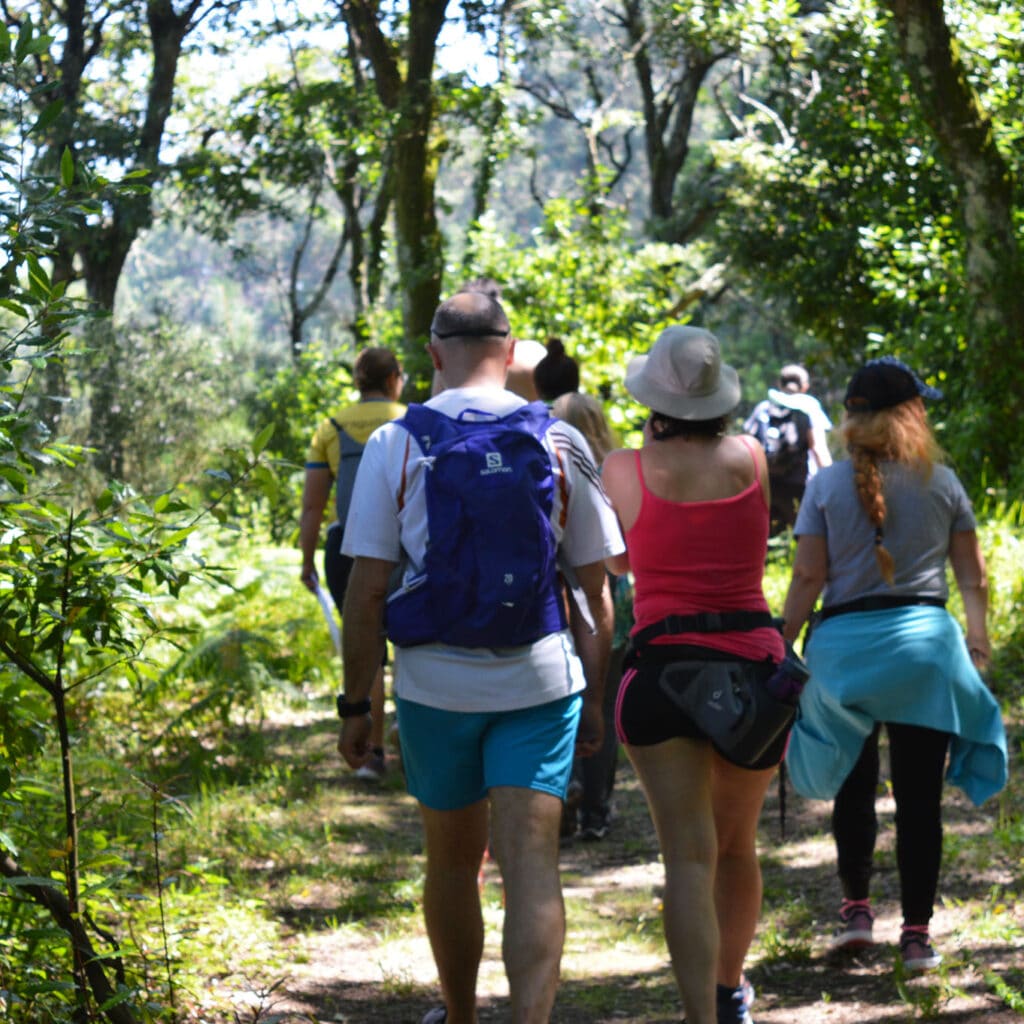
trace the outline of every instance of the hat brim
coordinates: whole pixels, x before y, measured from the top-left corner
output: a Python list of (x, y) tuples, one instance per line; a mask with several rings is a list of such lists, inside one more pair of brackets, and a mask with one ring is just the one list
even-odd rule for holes
[(649, 356), (643, 355), (630, 360), (624, 384), (627, 390), (637, 401), (654, 411), (677, 419), (690, 420), (703, 420), (714, 419), (729, 413), (740, 403), (741, 389), (737, 372), (733, 367), (723, 363), (720, 367), (718, 387), (712, 392), (698, 396), (683, 396), (664, 389), (645, 372)]

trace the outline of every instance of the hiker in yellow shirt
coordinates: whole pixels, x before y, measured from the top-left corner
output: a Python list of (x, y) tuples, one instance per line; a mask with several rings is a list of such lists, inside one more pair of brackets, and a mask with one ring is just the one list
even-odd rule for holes
[[(398, 401), (405, 379), (397, 357), (389, 348), (368, 347), (357, 355), (353, 370), (354, 382), (360, 393), (359, 401), (340, 408), (318, 425), (307, 453), (300, 525), (300, 546), (302, 553), (301, 580), (311, 592), (316, 593), (319, 583), (315, 560), (324, 513), (333, 486), (335, 493), (335, 518), (328, 528), (324, 550), (324, 578), (335, 605), (341, 611), (353, 560), (341, 554), (341, 546), (348, 506), (363, 447), (372, 432), (384, 423), (402, 416), (406, 407)], [(383, 776), (385, 770), (383, 665), (371, 692), (373, 726), (372, 741), (373, 757), (356, 772), (361, 779), (376, 780)]]

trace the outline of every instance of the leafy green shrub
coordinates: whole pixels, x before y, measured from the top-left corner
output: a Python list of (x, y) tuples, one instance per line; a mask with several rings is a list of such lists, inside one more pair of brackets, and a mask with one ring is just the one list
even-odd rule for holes
[[(0, 277), (0, 655), (0, 690), (6, 697), (0, 717), (0, 795), (5, 811), (0, 843), (0, 883), (8, 932), (0, 946), (0, 1003), (8, 1019), (29, 1021), (107, 1018), (113, 1024), (135, 1024), (163, 1013), (148, 1002), (147, 991), (174, 999), (171, 961), (164, 959), (163, 984), (147, 985), (144, 952), (124, 928), (118, 902), (137, 853), (122, 831), (137, 814), (130, 795), (139, 792), (155, 807), (155, 788), (118, 777), (113, 791), (101, 788), (132, 738), (108, 727), (108, 707), (140, 678), (145, 649), (162, 630), (153, 608), (157, 594), (178, 598), (190, 583), (221, 578), (189, 542), (212, 518), (169, 491), (148, 498), (113, 480), (83, 496), (81, 448), (51, 439), (29, 400), (36, 373), (59, 365), (71, 331), (82, 327), (88, 316), (47, 269), (47, 246), (62, 218), (98, 213), (97, 182), (78, 169), (70, 151), (63, 153), (59, 182), (25, 181), (16, 174), (26, 164), (6, 141), (0, 142), (0, 213), (19, 228), (1, 236), (6, 261)], [(0, 30), (0, 88), (22, 102), (32, 86), (31, 61), (47, 55), (51, 41), (24, 19), (15, 38)], [(265, 429), (246, 450), (224, 448), (213, 505), (250, 480), (274, 489), (273, 471), (260, 459), (271, 433)], [(43, 112), (39, 122), (59, 115), (59, 105)], [(158, 831), (155, 810), (147, 830), (155, 837)], [(99, 786), (90, 790), (88, 767)]]
[[(272, 539), (281, 540), (292, 536), (297, 529), (302, 488), (302, 468), (313, 431), (319, 423), (339, 406), (358, 400), (358, 392), (352, 382), (352, 366), (356, 353), (351, 350), (328, 350), (319, 343), (312, 343), (302, 351), (297, 362), (281, 367), (259, 388), (249, 404), (250, 423), (274, 425), (274, 436), (271, 451), (279, 459), (282, 472), (288, 483), (268, 509), (268, 527)], [(238, 509), (241, 521), (252, 521), (244, 509)]]

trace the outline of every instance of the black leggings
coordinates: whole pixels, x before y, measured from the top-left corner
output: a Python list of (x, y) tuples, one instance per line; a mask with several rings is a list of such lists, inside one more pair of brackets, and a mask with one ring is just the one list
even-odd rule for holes
[[(918, 726), (886, 723), (889, 742), (891, 780), (896, 807), (896, 850), (904, 925), (926, 925), (930, 922), (937, 890), (942, 848), (941, 801), (946, 754), (950, 738), (949, 734)], [(868, 899), (872, 867), (872, 861), (878, 827), (875, 804), (879, 778), (879, 727), (878, 723), (866, 739), (860, 757), (835, 799), (831, 824), (837, 848), (839, 876), (845, 898)]]

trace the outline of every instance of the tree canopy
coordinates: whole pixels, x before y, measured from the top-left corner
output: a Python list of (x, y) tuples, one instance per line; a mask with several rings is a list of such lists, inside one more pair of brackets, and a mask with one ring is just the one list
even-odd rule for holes
[[(504, 4), (479, 0), (455, 8), (442, 0), (393, 5), (357, 0), (276, 9), (268, 19), (240, 2), (141, 2), (108, 7), (29, 5), (5, 18), (10, 33), (30, 17), (55, 41), (34, 59), (36, 82), (22, 93), (37, 113), (32, 166), (45, 171), (69, 151), (80, 181), (100, 184), (98, 206), (65, 220), (53, 253), (56, 280), (84, 280), (90, 300), (112, 311), (129, 254), (157, 217), (200, 230), (233, 253), (256, 298), (280, 308), (290, 359), (318, 337), (350, 348), (373, 340), (402, 346), (414, 369), (426, 373), (420, 347), (441, 292), (482, 271), (475, 225), (494, 225), (525, 255), (560, 215), (547, 207), (581, 200), (572, 241), (611, 239), (624, 255), (653, 243), (681, 247), (668, 261), (681, 272), (648, 301), (650, 326), (675, 316), (698, 318), (738, 340), (756, 388), (779, 357), (806, 359), (827, 389), (866, 353), (896, 351), (948, 383), (952, 452), (997, 478), (1017, 469), (1016, 389), (1006, 386), (1021, 370), (1020, 145), (1020, 11), (1003, 0), (951, 4), (935, 0), (846, 0), (802, 5), (750, 0), (672, 3), (661, 0)], [(101, 471), (123, 473), (129, 421), (116, 410), (122, 349), (114, 330), (95, 339), (87, 401)], [(259, 60), (233, 94), (192, 74), (200, 57), (229, 70)], [(569, 350), (596, 330), (602, 315), (599, 300), (567, 321)], [(543, 280), (519, 281), (489, 266), (524, 304), (552, 290)], [(102, 186), (127, 176), (134, 185), (103, 196)], [(324, 33), (341, 45), (322, 48)]]

